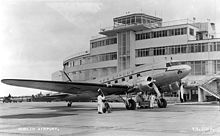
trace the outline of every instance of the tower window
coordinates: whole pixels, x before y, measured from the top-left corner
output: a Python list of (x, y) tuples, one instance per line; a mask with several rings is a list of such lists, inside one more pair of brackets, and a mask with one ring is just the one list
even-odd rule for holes
[(192, 35), (194, 35), (194, 29), (191, 29), (190, 27), (190, 35), (194, 36)]

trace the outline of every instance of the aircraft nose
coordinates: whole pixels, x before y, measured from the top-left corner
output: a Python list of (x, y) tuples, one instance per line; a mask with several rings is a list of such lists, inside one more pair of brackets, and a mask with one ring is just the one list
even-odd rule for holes
[(188, 71), (191, 71), (191, 66), (187, 65), (185, 65), (185, 69)]
[(190, 73), (191, 71), (191, 66), (187, 65), (185, 65), (184, 68), (187, 73)]

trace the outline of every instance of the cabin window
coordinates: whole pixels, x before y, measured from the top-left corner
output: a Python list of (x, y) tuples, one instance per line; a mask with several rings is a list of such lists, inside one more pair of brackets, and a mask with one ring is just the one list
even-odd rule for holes
[(139, 72), (137, 75), (137, 77), (140, 77), (141, 76)]
[(134, 77), (130, 76), (129, 75), (129, 79), (132, 79)]
[(115, 83), (118, 83), (118, 80), (115, 80)]
[(122, 78), (122, 81), (125, 81), (125, 78)]

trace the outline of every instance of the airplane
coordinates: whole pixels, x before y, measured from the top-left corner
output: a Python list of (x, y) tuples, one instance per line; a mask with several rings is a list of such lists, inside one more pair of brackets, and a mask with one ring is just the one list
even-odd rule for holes
[(32, 95), (32, 101), (37, 102), (48, 102), (57, 101), (58, 100), (59, 101), (67, 97), (68, 96), (70, 95), (68, 94), (61, 93), (63, 94), (59, 93), (55, 93), (57, 94), (53, 94), (39, 95)]
[(3, 103), (11, 103), (14, 102), (12, 103), (22, 102), (23, 100), (23, 98), (15, 97), (13, 97), (9, 94), (8, 96), (3, 98)]
[(190, 73), (191, 67), (187, 65), (181, 65), (157, 66), (156, 64), (152, 65), (145, 64), (140, 66), (133, 68), (128, 69), (114, 74), (100, 78), (95, 79), (86, 81), (72, 81), (64, 71), (60, 71), (62, 76), (66, 76), (66, 81), (52, 81), (40, 80), (18, 79), (2, 79), (1, 82), (10, 85), (22, 87), (32, 88), (52, 91), (70, 94), (68, 97), (71, 98), (66, 106), (70, 107), (74, 98), (78, 98), (91, 99), (97, 97), (97, 90), (100, 88), (103, 92), (105, 96), (112, 95), (125, 95), (125, 98), (121, 97), (124, 103), (127, 110), (136, 110), (136, 102), (132, 99), (131, 95), (140, 92), (149, 92), (154, 91), (157, 95), (157, 103), (159, 108), (167, 108), (167, 102), (161, 94), (166, 91), (170, 90), (165, 88), (179, 88), (178, 83), (179, 82)]

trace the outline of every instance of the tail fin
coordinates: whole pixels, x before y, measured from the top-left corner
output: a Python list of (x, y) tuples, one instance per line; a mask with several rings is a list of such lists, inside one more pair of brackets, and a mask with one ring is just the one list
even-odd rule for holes
[(52, 74), (52, 80), (55, 81), (63, 81), (72, 82), (72, 81), (69, 76), (68, 76), (66, 72), (62, 71), (58, 71)]

